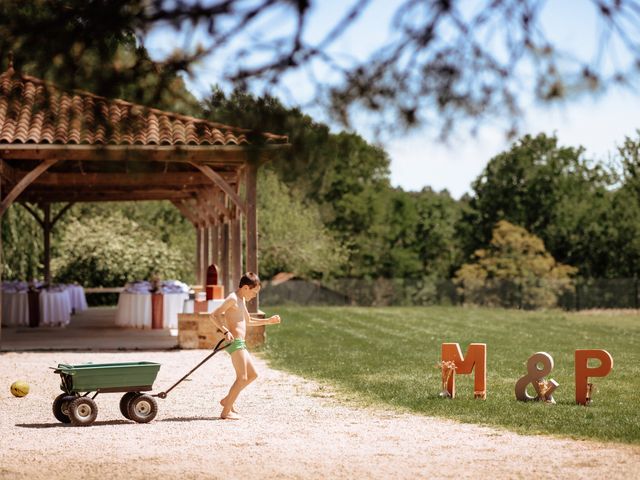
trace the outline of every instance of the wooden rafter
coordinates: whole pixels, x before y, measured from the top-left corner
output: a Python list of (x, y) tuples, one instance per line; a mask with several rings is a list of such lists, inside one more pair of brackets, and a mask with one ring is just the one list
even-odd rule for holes
[(246, 212), (246, 208), (245, 203), (228, 183), (216, 172), (206, 165), (202, 165), (191, 162), (197, 168), (206, 176), (217, 186), (226, 193), (241, 211)]
[(203, 201), (205, 206), (214, 216), (217, 215), (222, 216), (226, 218), (231, 218), (231, 211), (224, 206), (223, 202), (219, 200), (218, 193), (222, 193), (224, 196), (224, 193), (208, 188), (210, 189), (200, 190), (199, 196)]
[(12, 203), (36, 178), (50, 167), (58, 161), (54, 159), (45, 160), (28, 173), (17, 183), (3, 200), (0, 206), (0, 218), (7, 209)]
[(183, 202), (183, 200), (171, 200), (172, 204), (180, 211), (183, 216), (193, 224), (196, 226), (197, 222), (193, 214), (186, 206)]
[(198, 211), (197, 204), (193, 202), (193, 199), (189, 200), (176, 200), (172, 202), (179, 210), (194, 226), (198, 227), (202, 227), (206, 224), (206, 220), (202, 213)]
[(23, 175), (18, 172), (6, 162), (0, 158), (0, 175), (3, 179), (7, 181), (9, 185), (15, 185), (20, 180)]
[(216, 213), (209, 209), (200, 195), (198, 195), (195, 200), (196, 202), (195, 208), (202, 221), (202, 225), (200, 226), (207, 227), (216, 222), (215, 214)]

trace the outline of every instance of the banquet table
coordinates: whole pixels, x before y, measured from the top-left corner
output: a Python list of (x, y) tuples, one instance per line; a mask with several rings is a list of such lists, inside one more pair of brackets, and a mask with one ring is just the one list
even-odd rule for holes
[(151, 317), (152, 313), (151, 294), (147, 293), (136, 293), (120, 292), (116, 312), (115, 324), (122, 327), (145, 328), (151, 328)]
[(178, 329), (178, 314), (183, 312), (184, 301), (189, 297), (188, 293), (165, 293), (163, 296), (163, 328)]
[[(115, 322), (117, 326), (126, 327), (147, 329), (152, 327), (152, 302), (150, 293), (136, 293), (122, 292), (119, 296)], [(174, 329), (178, 328), (178, 320), (177, 315), (182, 312), (184, 302), (188, 297), (188, 293), (163, 293), (163, 328)]]
[(49, 291), (45, 290), (41, 291), (39, 300), (40, 306), (40, 326), (65, 326), (70, 323), (71, 307), (71, 302), (68, 290), (59, 291)]
[(18, 292), (2, 291), (2, 324), (6, 326), (29, 326), (29, 318), (28, 297), (26, 291), (16, 291)]
[(85, 292), (83, 287), (79, 285), (69, 285), (66, 287), (69, 294), (72, 312), (77, 313), (81, 311), (87, 310), (88, 307), (86, 299)]

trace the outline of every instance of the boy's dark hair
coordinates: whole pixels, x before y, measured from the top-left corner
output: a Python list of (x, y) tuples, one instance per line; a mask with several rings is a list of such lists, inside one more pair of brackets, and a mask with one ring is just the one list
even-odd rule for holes
[(239, 284), (239, 288), (241, 288), (245, 285), (252, 289), (256, 287), (261, 285), (261, 282), (257, 274), (250, 272), (246, 272), (241, 278)]

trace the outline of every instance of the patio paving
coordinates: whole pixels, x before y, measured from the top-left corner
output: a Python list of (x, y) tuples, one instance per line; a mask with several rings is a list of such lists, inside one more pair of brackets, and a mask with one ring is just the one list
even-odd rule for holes
[(2, 327), (0, 334), (0, 351), (45, 351), (76, 350), (80, 351), (135, 350), (166, 350), (176, 348), (178, 343), (177, 330), (157, 329), (159, 330), (124, 328), (115, 325), (115, 319), (116, 307), (92, 307), (87, 310), (72, 316), (70, 324), (66, 327), (40, 327), (36, 328), (22, 327)]

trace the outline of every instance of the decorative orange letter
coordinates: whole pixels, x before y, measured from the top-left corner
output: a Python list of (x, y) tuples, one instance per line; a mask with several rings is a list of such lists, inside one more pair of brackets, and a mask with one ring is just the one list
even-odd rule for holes
[(443, 382), (446, 382), (446, 388), (452, 399), (455, 398), (455, 374), (471, 374), (475, 367), (474, 386), (474, 398), (479, 398), (486, 399), (486, 344), (482, 343), (471, 343), (468, 348), (464, 357), (458, 343), (443, 343), (441, 347), (441, 352), (442, 362), (451, 361), (455, 363), (456, 368), (454, 372), (448, 371), (448, 378), (445, 378), (445, 372), (443, 368)]
[[(588, 389), (588, 377), (603, 377), (609, 374), (613, 367), (613, 358), (606, 350), (598, 349), (575, 350), (575, 382), (576, 386), (575, 394), (577, 403), (583, 405), (588, 403), (587, 393)], [(588, 368), (588, 359), (593, 358), (600, 360), (601, 364), (593, 368)]]

